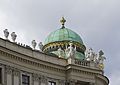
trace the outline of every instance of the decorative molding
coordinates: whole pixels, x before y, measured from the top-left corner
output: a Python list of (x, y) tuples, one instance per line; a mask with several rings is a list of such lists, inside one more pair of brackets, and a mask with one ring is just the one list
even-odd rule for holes
[(65, 80), (58, 80), (59, 85), (65, 85)]
[(39, 74), (37, 74), (33, 73), (32, 77), (33, 75), (33, 81), (39, 81), (40, 79), (40, 78)]
[[(57, 42), (52, 42), (47, 44), (43, 46), (42, 50), (45, 52), (49, 51), (48, 50), (53, 48), (54, 46), (56, 48), (60, 46), (64, 47), (64, 45), (69, 45), (69, 42), (71, 41), (63, 41), (65, 42), (61, 41), (63, 42), (59, 41)], [(72, 41), (76, 47), (80, 49), (79, 51), (85, 53), (83, 52), (87, 49), (86, 48), (83, 44), (76, 42)]]
[(78, 65), (90, 67), (90, 63), (91, 65), (90, 61), (82, 60), (74, 59), (74, 63)]
[(14, 58), (14, 60), (22, 62), (27, 64), (32, 65), (36, 67), (38, 67), (51, 70), (59, 72), (65, 73), (65, 70), (53, 67), (42, 64), (41, 64), (37, 62), (32, 61), (27, 59), (22, 58), (18, 56), (13, 55), (2, 51), (0, 49), (0, 54), (13, 60)]
[(10, 66), (5, 66), (5, 72), (8, 74), (12, 74), (12, 72), (13, 68)]
[(13, 75), (16, 76), (20, 76), (20, 70), (17, 69), (13, 69)]
[(45, 76), (41, 76), (41, 83), (47, 83), (47, 77)]
[(75, 85), (75, 84), (77, 81), (78, 80), (70, 79), (68, 81), (69, 85)]

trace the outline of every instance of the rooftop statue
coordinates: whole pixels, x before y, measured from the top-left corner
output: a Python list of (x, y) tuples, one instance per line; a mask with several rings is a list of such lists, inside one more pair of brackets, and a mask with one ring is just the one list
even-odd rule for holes
[(102, 50), (100, 50), (98, 55), (94, 52), (92, 48), (91, 48), (87, 51), (86, 52), (86, 60), (91, 61), (93, 61), (97, 67), (101, 69), (102, 71), (104, 68), (104, 60), (107, 59), (103, 56), (104, 54)]
[(61, 48), (61, 46), (58, 50), (58, 56), (61, 58), (65, 57), (64, 56), (64, 52)]
[(43, 45), (41, 41), (38, 45), (40, 50), (41, 53), (42, 51)]
[(90, 61), (94, 61), (94, 63), (97, 59), (97, 55), (93, 50), (91, 47), (87, 52), (86, 50), (86, 60)]
[(104, 55), (104, 53), (101, 49), (99, 52), (98, 61), (98, 65), (100, 69), (104, 69), (104, 60), (106, 59)]
[(11, 36), (14, 43), (15, 41), (17, 36), (14, 31), (13, 33), (12, 31)]
[(4, 35), (7, 40), (9, 35), (8, 29), (6, 29), (2, 32), (4, 32)]
[(76, 47), (73, 47), (73, 43), (71, 42), (68, 44), (71, 45), (67, 48), (66, 46), (66, 54), (67, 58), (71, 57), (74, 58), (76, 56), (74, 56), (76, 52)]
[(37, 44), (35, 40), (32, 40), (32, 41), (31, 43), (33, 48), (34, 50)]

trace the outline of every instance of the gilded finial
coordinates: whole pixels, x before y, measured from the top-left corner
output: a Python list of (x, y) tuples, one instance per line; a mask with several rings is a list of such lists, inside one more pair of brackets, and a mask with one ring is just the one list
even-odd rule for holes
[(60, 21), (62, 25), (62, 28), (65, 28), (64, 25), (66, 21), (63, 16), (62, 19)]

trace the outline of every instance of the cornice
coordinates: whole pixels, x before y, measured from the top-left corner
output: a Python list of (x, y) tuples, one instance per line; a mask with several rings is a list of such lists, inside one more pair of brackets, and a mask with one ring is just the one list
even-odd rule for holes
[(9, 59), (21, 62), (27, 64), (40, 68), (47, 69), (59, 72), (61, 72), (65, 73), (65, 70), (58, 68), (50, 66), (36, 62), (32, 60), (27, 59), (17, 56), (13, 55), (9, 53), (7, 53), (3, 51), (0, 50), (0, 54), (5, 57), (9, 58)]
[[(51, 57), (55, 59), (61, 59), (55, 56), (53, 56), (43, 52), (39, 52), (41, 51), (35, 49), (33, 50), (30, 46), (26, 45), (25, 46), (21, 45), (20, 44), (16, 42), (12, 42), (9, 40), (4, 39), (0, 38), (0, 47), (8, 50), (12, 50), (10, 51), (15, 52), (19, 54), (20, 54), (34, 58), (34, 56), (37, 56), (33, 54), (35, 54), (40, 55), (38, 54), (43, 55), (49, 57)], [(60, 58), (64, 61), (66, 60), (64, 59)], [(26, 53), (27, 51), (27, 55)], [(39, 58), (38, 57), (38, 59), (39, 59)]]
[[(66, 66), (66, 69), (61, 69), (59, 68), (54, 67), (43, 64), (37, 62), (27, 59), (17, 56), (13, 55), (9, 53), (4, 52), (0, 50), (0, 54), (10, 59), (21, 62), (31, 65), (37, 67), (45, 69), (53, 70), (54, 71), (61, 72), (65, 73), (66, 70), (69, 71), (71, 69), (72, 69), (72, 71), (81, 73), (81, 71), (84, 75), (84, 73), (87, 74), (95, 74), (95, 72), (90, 72), (89, 70), (92, 70), (98, 72), (96, 71), (100, 71), (96, 69), (93, 69), (89, 67), (85, 66), (87, 67), (82, 66), (78, 66), (76, 65), (70, 64)], [(84, 69), (84, 71), (79, 69), (79, 68), (83, 68), (88, 70), (89, 71), (85, 71)], [(75, 67), (78, 67), (78, 69), (73, 68)], [(69, 65), (71, 68), (69, 68), (68, 70)], [(65, 68), (64, 66), (63, 68)]]
[(109, 80), (106, 76), (99, 74), (95, 76), (97, 77), (95, 78), (98, 78), (102, 80), (106, 83), (107, 83), (107, 85), (109, 84)]
[(77, 73), (82, 73), (80, 72), (84, 73), (82, 72), (86, 73), (87, 72), (89, 74), (103, 74), (103, 72), (101, 70), (89, 67), (85, 66), (81, 66), (72, 64), (70, 64), (66, 66), (66, 68), (69, 72), (69, 70), (74, 72)]
[(67, 70), (67, 74), (73, 76), (72, 73), (72, 72), (80, 75), (80, 74), (88, 76), (89, 75), (90, 76), (94, 76), (96, 80), (97, 77), (98, 78), (105, 82), (106, 84), (107, 82), (107, 85), (109, 84), (109, 79), (105, 76), (103, 74), (92, 72), (81, 70), (76, 69), (72, 68), (70, 68)]

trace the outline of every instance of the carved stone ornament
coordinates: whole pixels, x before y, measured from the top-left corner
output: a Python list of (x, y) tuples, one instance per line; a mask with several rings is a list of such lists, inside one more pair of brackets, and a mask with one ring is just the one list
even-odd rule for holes
[(75, 82), (72, 81), (68, 84), (71, 85), (75, 85)]
[(75, 49), (72, 45), (74, 44), (71, 42), (68, 44), (71, 45), (67, 48), (66, 46), (66, 52), (65, 50), (67, 58), (72, 57), (70, 58), (74, 58), (74, 56), (76, 52), (76, 46)]
[(34, 50), (37, 44), (35, 40), (32, 40), (32, 41), (31, 43), (33, 48)]
[(65, 85), (65, 80), (59, 80), (59, 85)]
[(60, 47), (58, 50), (58, 55), (60, 58), (64, 56), (64, 52)]
[(19, 76), (20, 75), (20, 71), (18, 69), (14, 69), (13, 72), (14, 77), (15, 76)]
[(8, 66), (5, 67), (5, 72), (8, 74), (12, 74), (12, 67)]
[(76, 81), (77, 80), (71, 79), (69, 81), (69, 85), (75, 85)]
[(39, 75), (37, 74), (33, 74), (33, 80), (35, 81), (39, 81)]
[(4, 32), (4, 35), (7, 40), (9, 35), (8, 29), (6, 29), (2, 32)]
[(43, 76), (41, 76), (41, 83), (47, 83), (47, 77)]
[(104, 68), (104, 60), (106, 59), (104, 55), (104, 53), (101, 49), (99, 52), (98, 62), (98, 66), (102, 71)]
[(17, 36), (14, 31), (13, 33), (12, 31), (11, 36), (14, 43), (15, 41)]
[(41, 53), (42, 51), (43, 45), (41, 41), (38, 45), (40, 50)]

